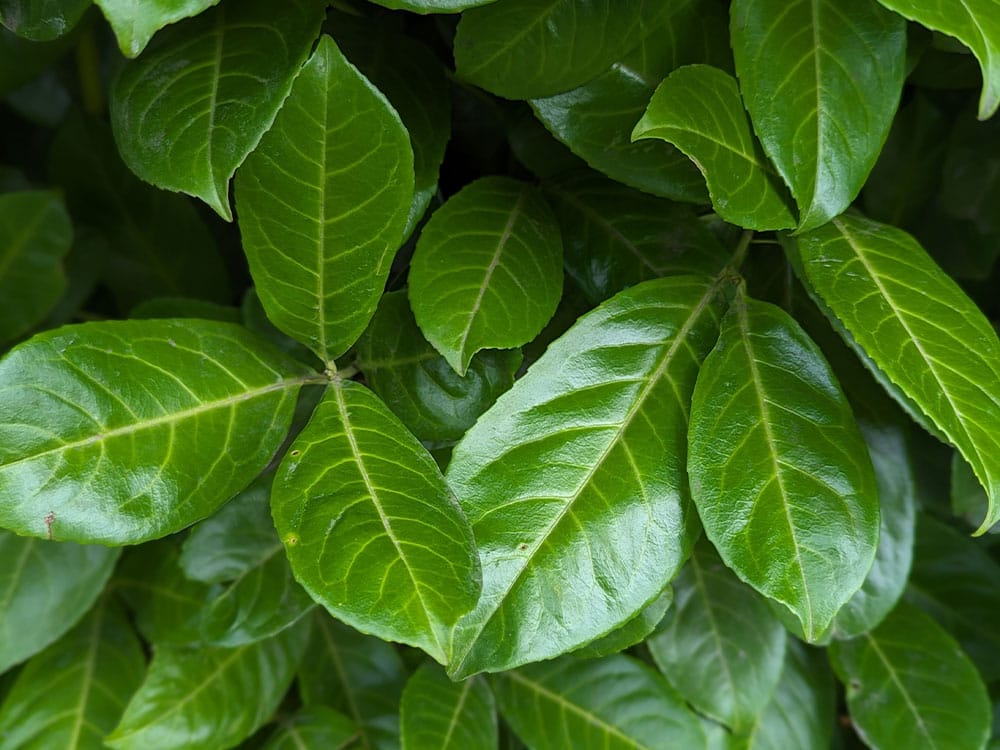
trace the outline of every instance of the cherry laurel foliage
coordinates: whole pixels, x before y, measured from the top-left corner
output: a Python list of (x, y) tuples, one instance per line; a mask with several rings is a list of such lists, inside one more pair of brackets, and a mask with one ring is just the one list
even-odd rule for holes
[(0, 561), (0, 749), (364, 748), (368, 750), (771, 749), (886, 748), (968, 750), (1000, 747), (1000, 639), (994, 626), (1000, 590), (1000, 156), (1000, 2), (996, 0), (314, 0), (0, 0)]

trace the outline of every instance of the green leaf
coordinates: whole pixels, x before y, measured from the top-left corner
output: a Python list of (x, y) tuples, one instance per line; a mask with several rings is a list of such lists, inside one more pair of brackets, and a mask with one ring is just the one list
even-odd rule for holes
[(632, 49), (648, 34), (658, 27), (669, 12), (668, 4), (639, 0), (565, 3), (560, 0), (504, 0), (462, 14), (455, 37), (454, 46), (457, 73), (461, 78), (506, 98), (523, 99), (553, 95), (580, 85), (606, 70), (624, 50)]
[(315, 0), (288, 0), (277, 15), (270, 0), (228, 2), (163, 32), (141, 57), (124, 65), (110, 93), (111, 122), (123, 161), (142, 179), (169, 190), (181, 191), (202, 199), (228, 222), (232, 217), (228, 195), (229, 180), (272, 123), (318, 33), (325, 5)]
[(510, 388), (522, 359), (520, 350), (487, 350), (475, 354), (464, 377), (457, 375), (448, 363), (423, 337), (413, 317), (405, 291), (385, 293), (369, 327), (357, 345), (358, 366), (365, 376), (368, 385), (419, 440), (436, 445), (452, 443), (460, 439), (482, 413), (493, 404), (498, 396)]
[(657, 88), (646, 111), (633, 130), (632, 139), (656, 138), (672, 143), (694, 161), (705, 177), (715, 210), (725, 220), (736, 225), (759, 230), (789, 228), (797, 224), (788, 204), (786, 190), (755, 139), (738, 90), (736, 80), (722, 70), (706, 65), (688, 65), (675, 70)]
[(0, 735), (5, 749), (58, 747), (73, 750), (103, 746), (103, 737), (113, 729), (132, 694), (141, 684), (146, 665), (141, 643), (132, 630), (120, 607), (106, 596), (84, 620), (65, 636), (29, 662), (20, 673), (0, 709)]
[(343, 354), (364, 330), (376, 307), (390, 269), (392, 257), (401, 242), (413, 193), (413, 156), (405, 127), (388, 101), (345, 59), (331, 38), (324, 35), (312, 57), (301, 70), (273, 126), (237, 174), (236, 199), (244, 247), (259, 297), (268, 315), (278, 328), (310, 347), (326, 363)]
[(185, 18), (197, 15), (212, 6), (218, 4), (219, 0), (144, 0), (140, 3), (135, 0), (94, 0), (95, 4), (99, 7), (116, 35), (120, 50), (126, 57), (135, 58), (142, 52), (155, 33), (162, 28)]
[(460, 683), (452, 682), (440, 668), (431, 664), (425, 664), (409, 680), (403, 694), (401, 708), (401, 737), (403, 750), (493, 750), (498, 747), (498, 729), (495, 704), (491, 689), (483, 677), (472, 677)]
[(543, 184), (544, 193), (556, 213), (562, 232), (566, 270), (590, 301), (596, 304), (641, 281), (668, 275), (693, 274), (715, 275), (729, 261), (729, 254), (718, 240), (690, 208), (644, 194), (591, 172), (576, 172)]
[(582, 660), (568, 657), (503, 673), (496, 678), (494, 685), (501, 714), (528, 746), (535, 748), (607, 748), (615, 750), (641, 750), (670, 747), (694, 750), (707, 747), (707, 740), (698, 720), (660, 675), (637, 661), (626, 656), (616, 655), (597, 660)]
[(17, 338), (42, 321), (59, 300), (67, 286), (61, 262), (69, 250), (72, 240), (72, 225), (61, 200), (52, 192), (15, 192), (0, 195), (0, 344)]
[(398, 10), (407, 10), (417, 13), (425, 14), (430, 13), (456, 13), (465, 9), (489, 4), (497, 0), (371, 0), (377, 4), (387, 8)]
[(655, 663), (680, 695), (700, 713), (739, 731), (748, 728), (771, 699), (779, 680), (785, 655), (786, 632), (779, 621), (772, 615), (765, 601), (732, 574), (708, 545), (700, 545), (674, 582), (674, 606), (660, 631), (647, 642)]
[(0, 93), (5, 94), (31, 81), (51, 66), (68, 51), (73, 41), (73, 37), (65, 36), (51, 42), (32, 42), (19, 37), (4, 28), (0, 28)]
[(342, 714), (324, 706), (312, 706), (300, 710), (294, 715), (281, 721), (279, 728), (272, 736), (262, 750), (342, 750), (353, 745), (358, 736), (358, 731), (353, 722)]
[(673, 600), (673, 589), (668, 585), (661, 594), (634, 617), (619, 628), (572, 652), (574, 656), (586, 658), (597, 658), (615, 654), (640, 643), (653, 633), (662, 622)]
[(853, 725), (868, 747), (878, 750), (893, 750), (904, 747), (916, 750), (977, 750), (985, 745), (990, 733), (992, 711), (984, 685), (974, 666), (955, 641), (929, 617), (908, 605), (900, 604), (874, 632), (831, 645), (830, 658), (837, 675), (845, 685), (847, 701)]
[(193, 298), (177, 297), (156, 297), (144, 301), (135, 306), (130, 312), (129, 317), (133, 319), (194, 318), (213, 320), (235, 323), (241, 322), (241, 314), (238, 308)]
[(722, 304), (718, 285), (707, 279), (683, 276), (650, 281), (626, 290), (582, 318), (540, 358), (474, 426), (456, 448), (446, 474), (472, 524), (483, 565), (483, 594), (477, 607), (456, 627), (453, 675), (463, 676), (479, 671), (496, 671), (551, 657), (587, 643), (623, 625), (659, 595), (687, 557), (696, 534), (684, 470), (688, 404), (700, 363), (715, 341)]
[[(952, 514), (962, 519), (974, 528), (978, 525), (979, 521), (985, 514), (988, 504), (986, 493), (968, 463), (962, 457), (956, 450), (952, 457), (950, 477), (950, 503)], [(994, 527), (986, 533), (993, 534), (1000, 533), (1000, 528)]]
[(0, 422), (0, 495), (10, 499), (0, 507), (0, 525), (22, 534), (83, 542), (130, 544), (170, 534), (212, 513), (266, 466), (286, 436), (304, 368), (233, 324), (199, 320), (113, 321), (68, 326), (39, 335), (13, 349), (0, 363), (0, 383), (7, 409)]
[(856, 197), (876, 161), (895, 114), (905, 75), (906, 24), (903, 19), (870, 0), (738, 0), (732, 6), (732, 45), (743, 98), (764, 149), (791, 190), (799, 208), (799, 229), (816, 228), (844, 211)]
[(327, 704), (347, 714), (359, 729), (361, 746), (369, 750), (400, 750), (400, 721), (398, 711), (406, 679), (404, 668), (397, 652), (390, 644), (362, 634), (332, 619), (324, 613), (318, 612), (314, 619), (313, 634), (299, 673), (299, 689), (305, 705)]
[(120, 552), (102, 547), (50, 542), (16, 536), (6, 531), (0, 531), (0, 673), (38, 652), (60, 637), (80, 619), (92, 605), (110, 576)]
[(878, 490), (869, 455), (848, 404), (819, 349), (789, 315), (771, 304), (748, 299), (741, 293), (727, 314), (718, 343), (706, 360), (693, 395), (688, 465), (692, 494), (708, 536), (728, 566), (754, 588), (790, 609), (802, 623), (807, 640), (817, 639), (860, 586), (873, 563), (879, 532)]
[(958, 39), (971, 50), (979, 62), (982, 70), (983, 86), (979, 104), (979, 118), (984, 120), (992, 116), (1000, 105), (1000, 17), (996, 0), (962, 0), (958, 4), (941, 0), (877, 0), (884, 6), (897, 12), (909, 20), (917, 22), (930, 29), (942, 32)]
[(74, 28), (91, 3), (91, 0), (0, 0), (0, 23), (8, 29), (23, 38), (34, 41), (50, 41), (64, 36)]
[(449, 657), (448, 633), (455, 621), (473, 606), (479, 593), (479, 570), (471, 531), (432, 457), (373, 393), (355, 382), (335, 380), (281, 464), (273, 486), (272, 503), (275, 522), (297, 579), (308, 592), (334, 615), (366, 633), (420, 647), (443, 664)]
[(807, 280), (855, 340), (894, 384), (902, 390), (965, 457), (986, 489), (990, 499), (989, 510), (977, 533), (982, 533), (1000, 518), (1000, 435), (995, 428), (1000, 422), (1000, 342), (992, 326), (954, 281), (940, 270), (915, 240), (904, 232), (850, 213), (817, 230), (800, 235), (798, 245)]
[(187, 750), (214, 750), (235, 745), (252, 733), (270, 718), (290, 685), (308, 638), (308, 619), (274, 637), (234, 649), (157, 647), (143, 684), (130, 701), (119, 724), (105, 741), (108, 746), (125, 750), (166, 750), (183, 746)]
[(558, 223), (544, 199), (532, 186), (506, 177), (485, 177), (467, 186), (436, 211), (421, 231), (409, 275), (409, 297), (416, 320), (428, 341), (441, 353), (459, 375), (464, 375), (472, 356), (482, 348), (513, 348), (528, 342), (539, 333), (555, 312), (562, 292), (562, 245)]

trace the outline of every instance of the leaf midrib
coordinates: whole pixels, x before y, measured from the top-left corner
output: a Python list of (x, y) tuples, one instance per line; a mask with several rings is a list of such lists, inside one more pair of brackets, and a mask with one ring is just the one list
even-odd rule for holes
[(69, 747), (74, 748), (78, 747), (79, 738), (84, 726), (84, 715), (88, 701), (93, 680), (97, 649), (100, 642), (100, 630), (105, 613), (106, 601), (98, 605), (94, 618), (94, 622), (90, 632), (89, 643), (85, 659), (81, 693), (76, 707), (74, 724), (70, 736), (72, 740)]
[(909, 693), (901, 682), (897, 673), (871, 633), (862, 634), (871, 648), (882, 663), (894, 685), (902, 696), (907, 707), (913, 716), (921, 732), (927, 739), (934, 750), (939, 747), (928, 730), (921, 714), (911, 699)]

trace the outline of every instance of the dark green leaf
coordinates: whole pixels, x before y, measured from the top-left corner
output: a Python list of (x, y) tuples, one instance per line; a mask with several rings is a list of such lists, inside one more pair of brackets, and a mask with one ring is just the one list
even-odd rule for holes
[(72, 225), (61, 200), (52, 192), (14, 192), (0, 195), (0, 343), (5, 343), (20, 336), (42, 321), (59, 300), (67, 286), (61, 261), (69, 250), (72, 240)]
[(755, 139), (738, 90), (736, 80), (722, 70), (706, 65), (688, 65), (675, 70), (657, 88), (647, 109), (633, 131), (632, 139), (656, 138), (672, 143), (694, 161), (705, 177), (714, 208), (724, 220), (737, 225), (758, 230), (789, 228), (797, 223), (788, 205), (787, 191)]
[(984, 746), (990, 733), (992, 712), (985, 687), (975, 668), (956, 642), (930, 618), (908, 605), (900, 604), (874, 632), (832, 645), (830, 655), (834, 669), (846, 688), (847, 701), (853, 725), (867, 745), (875, 750), (895, 750), (902, 748), (917, 750), (978, 750)]
[(141, 53), (155, 33), (160, 29), (175, 22), (198, 14), (210, 7), (217, 4), (220, 0), (143, 0), (142, 5), (138, 6), (135, 0), (94, 0), (95, 4), (100, 8), (114, 31), (121, 51), (126, 57), (134, 58)]
[(489, 4), (497, 0), (371, 0), (379, 5), (392, 9), (407, 10), (418, 13), (455, 13), (470, 8)]
[(262, 750), (342, 750), (353, 745), (359, 736), (357, 727), (345, 715), (326, 707), (318, 705), (302, 709), (294, 715), (281, 721), (279, 728)]
[(0, 23), (21, 37), (34, 41), (49, 41), (65, 35), (72, 30), (90, 5), (92, 0), (0, 0)]
[(7, 408), (0, 424), (0, 496), (11, 499), (0, 507), (0, 525), (22, 534), (84, 542), (135, 543), (172, 533), (211, 513), (267, 465), (288, 431), (296, 394), (306, 378), (303, 368), (237, 326), (213, 321), (174, 320), (166, 321), (112, 321), (69, 326), (41, 334), (15, 348), (0, 363), (0, 383)]
[(817, 639), (860, 586), (873, 563), (879, 532), (878, 490), (867, 449), (844, 396), (821, 352), (796, 322), (778, 307), (739, 295), (725, 319), (719, 341), (702, 368), (693, 398), (688, 466), (693, 497), (708, 536), (728, 566), (758, 591), (788, 607), (800, 619), (807, 639)]
[[(968, 463), (962, 457), (957, 451), (953, 455), (950, 476), (950, 487), (951, 509), (954, 515), (961, 518), (974, 528), (980, 523), (980, 519), (985, 515), (988, 504), (986, 493)], [(987, 534), (1000, 534), (1000, 528), (992, 527)]]
[(126, 63), (114, 84), (110, 99), (111, 119), (121, 156), (139, 177), (160, 187), (200, 197), (227, 221), (232, 218), (228, 195), (229, 180), (271, 124), (319, 30), (324, 4), (313, 0), (287, 0), (277, 15), (270, 0), (228, 2), (161, 33), (140, 59)]
[(844, 211), (856, 197), (875, 162), (888, 133), (899, 100), (905, 73), (906, 23), (873, 0), (736, 0), (732, 7), (732, 45), (743, 98), (764, 149), (789, 187), (799, 207), (799, 229), (816, 228)]
[(591, 641), (626, 623), (661, 593), (690, 552), (695, 532), (684, 470), (688, 403), (700, 362), (715, 341), (722, 302), (717, 284), (705, 279), (682, 276), (649, 281), (621, 293), (576, 322), (477, 423), (457, 446), (446, 474), (471, 521), (483, 564), (483, 595), (477, 607), (459, 623), (455, 636), (454, 675), (500, 670), (553, 656)]
[(129, 317), (133, 319), (195, 318), (237, 323), (241, 322), (241, 311), (237, 308), (193, 298), (177, 297), (156, 297), (144, 301), (135, 306), (131, 311)]
[(69, 37), (62, 37), (51, 42), (33, 42), (21, 38), (4, 28), (0, 28), (0, 93), (6, 93), (30, 81), (58, 60), (70, 47), (73, 40)]
[(356, 382), (333, 380), (308, 424), (283, 460), (273, 486), (272, 503), (275, 522), (295, 574), (307, 591), (334, 615), (367, 633), (421, 647), (442, 664), (450, 657), (449, 630), (456, 620), (473, 606), (479, 593), (479, 570), (470, 528), (431, 456), (374, 394)]
[(539, 333), (555, 312), (562, 290), (562, 245), (558, 224), (546, 202), (532, 186), (504, 177), (485, 177), (465, 187), (436, 211), (422, 230), (412, 262), (409, 279), (409, 297), (416, 320), (428, 341), (446, 358), (456, 372), (463, 376), (473, 355), (482, 348), (513, 348), (528, 342)]
[(261, 302), (276, 327), (310, 347), (325, 363), (343, 354), (361, 334), (373, 314), (390, 269), (392, 256), (401, 242), (413, 193), (413, 156), (406, 129), (388, 101), (343, 56), (331, 38), (324, 36), (312, 57), (301, 70), (273, 126), (243, 166), (236, 179), (236, 198), (244, 247)]
[(460, 683), (452, 682), (437, 665), (427, 664), (418, 670), (409, 680), (403, 694), (401, 708), (402, 749), (408, 750), (496, 750), (498, 743), (498, 730), (494, 698), (491, 689), (483, 677), (472, 677)]
[[(954, 126), (949, 139), (945, 142), (947, 146), (940, 182), (940, 204), (947, 213), (957, 218), (973, 221), (980, 232), (986, 234), (1000, 232), (1000, 219), (996, 216), (1000, 210), (1000, 144), (1000, 120), (992, 119), (986, 122), (978, 122), (974, 116), (974, 110), (967, 109), (955, 118)], [(997, 258), (994, 252), (991, 259)]]
[(92, 605), (107, 581), (118, 557), (118, 551), (103, 547), (51, 542), (17, 536), (0, 530), (0, 673), (45, 648), (72, 627)]
[(619, 628), (572, 652), (574, 656), (586, 658), (598, 658), (618, 653), (643, 641), (661, 624), (673, 600), (673, 589), (668, 585), (661, 594), (634, 617)]

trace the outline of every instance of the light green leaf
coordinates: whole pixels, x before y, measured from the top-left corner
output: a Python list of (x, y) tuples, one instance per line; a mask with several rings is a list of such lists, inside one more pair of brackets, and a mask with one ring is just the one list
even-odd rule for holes
[(598, 658), (621, 652), (644, 641), (662, 622), (673, 600), (673, 589), (668, 585), (661, 594), (634, 617), (619, 628), (572, 652), (574, 656), (585, 658)]
[(109, 597), (105, 597), (79, 625), (45, 651), (31, 659), (20, 673), (0, 709), (0, 741), (4, 750), (44, 750), (51, 747), (69, 750), (103, 747), (103, 737), (113, 729), (132, 694), (141, 684), (146, 665), (141, 643), (132, 630), (120, 607)]
[(816, 640), (863, 582), (874, 560), (879, 530), (878, 489), (868, 452), (845, 397), (817, 346), (789, 315), (775, 306), (739, 294), (726, 317), (718, 343), (703, 365), (693, 397), (688, 464), (692, 494), (708, 537), (738, 576), (763, 594), (786, 606), (801, 621), (806, 639)]
[(265, 467), (288, 432), (297, 391), (307, 378), (304, 368), (235, 325), (202, 320), (112, 321), (68, 326), (39, 335), (13, 349), (0, 363), (0, 384), (6, 408), (0, 423), (0, 496), (8, 499), (0, 507), (0, 525), (22, 534), (83, 542), (131, 544), (173, 533), (210, 514)]
[(786, 632), (779, 621), (772, 615), (765, 601), (732, 574), (708, 545), (700, 545), (674, 582), (674, 608), (667, 616), (661, 630), (647, 642), (655, 663), (680, 695), (699, 712), (741, 732), (751, 725), (772, 697), (781, 674), (785, 654)]
[(696, 534), (684, 470), (688, 405), (700, 362), (715, 341), (722, 303), (717, 283), (696, 277), (679, 276), (645, 282), (625, 291), (583, 317), (561, 338), (483, 415), (456, 448), (446, 474), (472, 524), (483, 565), (483, 595), (478, 605), (456, 628), (452, 674), (462, 676), (481, 671), (496, 671), (551, 657), (587, 643), (623, 625), (659, 595), (687, 557)]
[(244, 247), (259, 297), (268, 315), (278, 328), (308, 346), (326, 363), (343, 354), (364, 330), (376, 307), (390, 269), (392, 257), (401, 242), (413, 193), (413, 156), (406, 129), (388, 101), (345, 59), (331, 38), (324, 35), (312, 57), (302, 69), (272, 127), (236, 176), (236, 199)]
[(20, 336), (42, 321), (59, 300), (67, 286), (61, 262), (69, 250), (72, 240), (72, 228), (69, 217), (59, 197), (50, 192), (14, 192), (0, 195), (0, 345)]
[(489, 4), (497, 0), (371, 0), (377, 4), (387, 8), (398, 10), (408, 10), (412, 12), (424, 14), (431, 13), (456, 13), (465, 9)]
[(864, 351), (886, 375), (962, 453), (986, 489), (990, 500), (988, 513), (977, 533), (982, 533), (1000, 519), (1000, 435), (995, 428), (1000, 422), (1000, 341), (989, 322), (955, 282), (940, 270), (915, 240), (905, 232), (850, 213), (817, 230), (799, 235), (798, 248), (808, 282)]
[(979, 118), (984, 120), (992, 116), (1000, 105), (1000, 4), (995, 0), (961, 0), (957, 3), (946, 0), (877, 0), (884, 6), (897, 12), (909, 20), (915, 21), (930, 29), (942, 32), (958, 39), (972, 51), (982, 67), (983, 87), (979, 105)]
[(121, 52), (127, 57), (134, 58), (140, 54), (157, 31), (166, 26), (182, 19), (197, 15), (212, 6), (218, 4), (219, 0), (94, 0), (95, 4), (100, 8), (116, 35)]
[(722, 70), (706, 65), (690, 65), (676, 69), (657, 88), (646, 111), (633, 130), (632, 139), (657, 138), (672, 143), (694, 161), (705, 177), (714, 208), (723, 219), (736, 225), (759, 230), (789, 228), (797, 224), (788, 204), (787, 191), (755, 139), (738, 90), (736, 80)]
[(327, 704), (349, 715), (360, 731), (360, 745), (367, 750), (400, 750), (400, 728), (399, 707), (406, 680), (404, 668), (397, 651), (388, 643), (362, 634), (332, 619), (324, 612), (318, 612), (314, 618), (313, 634), (299, 673), (299, 688), (304, 704), (308, 706)]
[(313, 706), (302, 709), (289, 718), (281, 720), (279, 728), (264, 746), (262, 750), (343, 750), (353, 745), (359, 736), (357, 727), (343, 714), (323, 706)]
[(409, 297), (416, 321), (428, 341), (446, 358), (458, 375), (464, 375), (472, 356), (482, 348), (513, 348), (532, 340), (553, 316), (562, 292), (562, 246), (559, 227), (547, 203), (532, 186), (506, 177), (484, 177), (467, 186), (436, 211), (421, 231), (409, 274)]
[(438, 666), (426, 663), (409, 680), (403, 694), (401, 708), (402, 750), (495, 750), (498, 745), (498, 728), (494, 698), (491, 689), (483, 677), (472, 677), (460, 683), (452, 682)]
[(715, 236), (690, 208), (644, 194), (596, 174), (582, 171), (543, 183), (544, 193), (556, 213), (562, 232), (566, 270), (590, 301), (596, 304), (641, 281), (668, 275), (693, 274), (715, 275), (729, 261), (729, 254)]
[(829, 656), (837, 675), (846, 687), (847, 702), (853, 726), (867, 745), (874, 750), (895, 750), (902, 748), (917, 750), (981, 750), (990, 735), (992, 711), (985, 687), (974, 666), (956, 642), (928, 616), (905, 604), (900, 604), (876, 630), (852, 640), (833, 644)]
[(817, 227), (843, 212), (857, 196), (875, 162), (893, 120), (905, 76), (906, 21), (871, 0), (736, 0), (732, 7), (732, 45), (743, 98), (764, 149), (791, 190), (799, 208), (799, 229), (806, 230)]
[(454, 622), (474, 605), (480, 590), (479, 569), (470, 528), (431, 456), (374, 394), (356, 382), (333, 380), (305, 429), (299, 434), (279, 468), (272, 490), (273, 515), (296, 577), (312, 597), (340, 619), (366, 633), (420, 647), (443, 664), (449, 657), (448, 634)]
[(23, 38), (34, 41), (50, 41), (64, 36), (74, 28), (91, 3), (91, 0), (0, 0), (0, 23), (8, 29)]
[(0, 530), (0, 673), (45, 648), (77, 623), (94, 602), (110, 576), (120, 551), (103, 547), (51, 542), (17, 536)]
[(522, 359), (520, 350), (487, 350), (475, 354), (464, 377), (457, 375), (448, 363), (424, 338), (413, 317), (405, 291), (385, 293), (369, 327), (357, 345), (358, 366), (365, 376), (366, 382), (419, 440), (436, 445), (451, 443), (461, 438), (483, 412), (494, 403), (498, 396), (510, 388)]
[(290, 685), (308, 638), (307, 620), (269, 639), (231, 649), (199, 647), (187, 648), (160, 646), (156, 650), (142, 686), (129, 703), (119, 724), (105, 741), (108, 746), (125, 750), (168, 750), (179, 747), (189, 750), (217, 750), (235, 745), (251, 734), (270, 718)]
[(707, 747), (707, 740), (698, 719), (673, 691), (662, 677), (646, 666), (626, 656), (617, 655), (595, 660), (582, 660), (568, 657), (503, 673), (496, 678), (494, 686), (501, 713), (517, 734), (532, 748), (606, 748), (610, 750), (650, 750), (669, 747), (697, 750)]
[(127, 63), (122, 69), (110, 93), (111, 119), (120, 154), (131, 169), (141, 178), (167, 190), (181, 191), (202, 199), (227, 221), (232, 219), (228, 195), (229, 180), (272, 123), (318, 33), (325, 4), (314, 0), (287, 0), (276, 15), (271, 0), (242, 0), (222, 5), (162, 32), (138, 60)]

